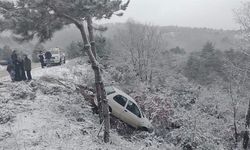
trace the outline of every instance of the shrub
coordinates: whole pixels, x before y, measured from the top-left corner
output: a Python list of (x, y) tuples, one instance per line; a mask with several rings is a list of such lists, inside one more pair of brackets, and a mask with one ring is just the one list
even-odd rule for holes
[(186, 65), (184, 68), (184, 74), (189, 80), (194, 81), (202, 85), (207, 85), (212, 83), (216, 79), (220, 78), (224, 79), (225, 77), (225, 69), (223, 65), (225, 63), (221, 60), (223, 57), (222, 53), (218, 50), (216, 51), (212, 43), (208, 42), (204, 46), (201, 52), (195, 52), (191, 53), (189, 57)]

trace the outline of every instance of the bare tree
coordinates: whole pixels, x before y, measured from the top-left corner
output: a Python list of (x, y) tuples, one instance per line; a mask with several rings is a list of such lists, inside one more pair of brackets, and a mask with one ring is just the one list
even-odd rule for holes
[(243, 148), (246, 149), (248, 148), (249, 138), (249, 131), (248, 131), (250, 124), (250, 100), (249, 102), (246, 118), (245, 129), (247, 130), (244, 131), (243, 140)]
[[(245, 93), (247, 85), (246, 83), (249, 81), (248, 75), (249, 71), (247, 68), (248, 64), (249, 64), (247, 60), (246, 61), (242, 61), (247, 57), (243, 57), (245, 56), (244, 53), (230, 51), (232, 52), (226, 57), (229, 57), (225, 59), (225, 67), (228, 71), (227, 70), (228, 74), (227, 78), (228, 82), (228, 93), (230, 97), (232, 102), (233, 112), (233, 119), (234, 133), (235, 143), (235, 147), (237, 147), (239, 138), (239, 134), (237, 122), (238, 121), (237, 116), (238, 110), (238, 106), (240, 102), (241, 99), (244, 99), (243, 96)], [(244, 132), (248, 132), (248, 130), (247, 125)], [(244, 136), (243, 139), (243, 144), (245, 140), (244, 138), (247, 136)], [(248, 116), (248, 114), (246, 117), (246, 121)], [(239, 63), (240, 61), (240, 65)]]
[(141, 81), (152, 82), (153, 75), (154, 71), (154, 66), (157, 59), (158, 54), (162, 51), (162, 44), (163, 42), (162, 37), (163, 39), (162, 33), (158, 27), (150, 25), (144, 24), (140, 24), (133, 21), (129, 21), (125, 24), (125, 28), (123, 29), (118, 30), (118, 32), (119, 36), (117, 37), (118, 41), (124, 50), (128, 51), (130, 62), (132, 63), (133, 69), (136, 73), (140, 79)]
[[(243, 44), (242, 43), (240, 44), (245, 46), (244, 47), (244, 48), (241, 46), (241, 49), (244, 54), (249, 58), (250, 55), (248, 49), (249, 49), (250, 33), (250, 2), (244, 2), (241, 7), (237, 10), (235, 12), (236, 19), (240, 26), (241, 26), (242, 35), (242, 40)], [(250, 116), (250, 100), (249, 103), (246, 116), (245, 129), (243, 137), (243, 147), (244, 149), (248, 149), (249, 138), (249, 134)], [(249, 65), (250, 63), (245, 63), (245, 67), (240, 69), (245, 72), (245, 77), (248, 78), (248, 74), (250, 71)]]

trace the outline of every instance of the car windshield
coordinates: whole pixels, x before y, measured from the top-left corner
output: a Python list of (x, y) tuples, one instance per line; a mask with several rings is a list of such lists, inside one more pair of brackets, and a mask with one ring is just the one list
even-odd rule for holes
[(105, 87), (106, 94), (109, 95), (115, 93), (115, 91), (113, 87), (111, 86), (107, 86), (109, 87)]
[(52, 52), (51, 50), (51, 54), (59, 54), (59, 51), (57, 51), (53, 50)]

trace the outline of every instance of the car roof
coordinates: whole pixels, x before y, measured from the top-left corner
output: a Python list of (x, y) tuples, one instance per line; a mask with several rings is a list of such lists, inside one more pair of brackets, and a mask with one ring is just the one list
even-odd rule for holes
[(55, 48), (49, 48), (48, 51), (62, 51), (62, 49), (58, 47), (53, 47)]
[(134, 99), (124, 92), (117, 88), (113, 86), (107, 86), (106, 88), (105, 86), (105, 90), (107, 88), (112, 88), (115, 92), (110, 91), (110, 93), (113, 93), (111, 94), (115, 93), (125, 96), (126, 98), (136, 104), (138, 103), (134, 100)]

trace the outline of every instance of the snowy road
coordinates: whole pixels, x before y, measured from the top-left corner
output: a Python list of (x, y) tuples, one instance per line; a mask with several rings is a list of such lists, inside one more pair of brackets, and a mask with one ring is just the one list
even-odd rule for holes
[[(3, 81), (7, 80), (11, 80), (9, 78), (9, 75), (7, 71), (6, 72), (6, 67), (8, 66), (0, 66), (0, 80), (5, 80)], [(32, 66), (32, 73), (37, 71), (39, 69), (40, 65), (40, 63), (33, 63)]]
[(0, 78), (5, 76), (8, 75), (6, 70), (6, 66), (4, 66), (0, 65)]

